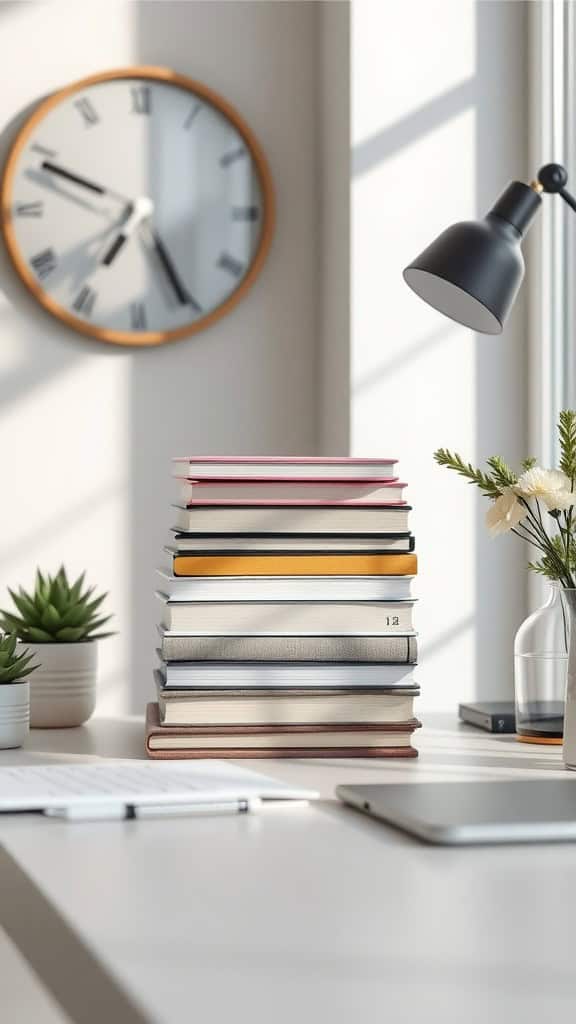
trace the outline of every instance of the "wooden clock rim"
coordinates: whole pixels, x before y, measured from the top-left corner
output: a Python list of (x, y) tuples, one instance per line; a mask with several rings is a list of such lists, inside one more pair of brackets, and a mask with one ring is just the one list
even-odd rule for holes
[[(254, 283), (263, 266), (271, 244), (275, 215), (274, 193), (271, 174), (263, 151), (255, 135), (241, 116), (230, 103), (209, 87), (191, 78), (167, 68), (143, 65), (136, 65), (93, 74), (68, 85), (53, 93), (39, 104), (20, 129), (10, 149), (0, 184), (0, 204), (2, 232), (11, 261), (20, 278), (39, 303), (49, 312), (74, 330), (97, 340), (119, 345), (151, 346), (185, 338), (209, 327), (232, 310), (243, 298)], [(222, 304), (201, 319), (179, 328), (162, 332), (139, 332), (117, 331), (98, 327), (76, 317), (50, 297), (42, 288), (21, 255), (13, 224), (11, 201), (14, 175), (19, 158), (31, 134), (49, 111), (71, 95), (93, 85), (112, 80), (131, 78), (149, 79), (179, 86), (199, 96), (220, 111), (235, 127), (249, 148), (259, 177), (263, 203), (263, 220), (258, 247), (246, 276)]]

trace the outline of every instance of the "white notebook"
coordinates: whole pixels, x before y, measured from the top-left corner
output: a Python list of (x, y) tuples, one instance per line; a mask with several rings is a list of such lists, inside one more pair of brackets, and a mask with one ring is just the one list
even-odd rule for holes
[(109, 818), (138, 817), (134, 809), (175, 809), (190, 810), (231, 805), (228, 809), (247, 810), (250, 803), (256, 801), (299, 801), (317, 798), (317, 792), (296, 786), (290, 786), (245, 768), (223, 761), (166, 764), (124, 760), (114, 762), (0, 767), (0, 812), (28, 811), (63, 812), (62, 816), (78, 818), (104, 817)]
[(174, 577), (169, 570), (161, 568), (156, 571), (161, 580), (161, 594), (169, 601), (291, 601), (389, 601), (412, 600), (412, 584), (415, 576), (292, 576), (190, 577)]
[(405, 663), (269, 662), (234, 662), (208, 661), (186, 662), (161, 662), (160, 673), (165, 687), (169, 689), (245, 689), (260, 688), (264, 690), (279, 688), (313, 689), (360, 688), (403, 688), (415, 686), (414, 665)]

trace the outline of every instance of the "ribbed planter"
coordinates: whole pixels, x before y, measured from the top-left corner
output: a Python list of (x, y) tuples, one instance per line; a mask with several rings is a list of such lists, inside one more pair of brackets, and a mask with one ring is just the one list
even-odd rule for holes
[(93, 712), (96, 704), (97, 644), (94, 640), (79, 643), (25, 644), (40, 667), (30, 677), (30, 724), (32, 728), (64, 728), (78, 726), (87, 721)]
[(24, 743), (29, 731), (29, 713), (30, 709), (29, 690), (29, 680), (0, 685), (0, 749), (7, 749), (19, 747)]

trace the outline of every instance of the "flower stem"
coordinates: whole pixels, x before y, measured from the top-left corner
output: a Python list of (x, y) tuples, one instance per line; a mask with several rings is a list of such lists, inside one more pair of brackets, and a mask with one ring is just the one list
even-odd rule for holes
[(518, 500), (526, 509), (530, 525), (523, 524), (524, 528), (532, 537), (531, 543), (543, 552), (553, 566), (559, 580), (569, 587), (574, 587), (568, 558), (566, 564), (560, 557), (544, 525), (538, 501), (536, 500), (537, 516), (525, 498), (518, 496)]

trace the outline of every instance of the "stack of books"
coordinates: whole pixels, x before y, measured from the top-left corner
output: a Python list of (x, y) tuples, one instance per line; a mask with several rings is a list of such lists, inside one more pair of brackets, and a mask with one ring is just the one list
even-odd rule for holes
[(412, 708), (419, 691), (413, 674), (417, 653), (412, 586), (417, 564), (403, 484), (397, 479), (396, 460), (340, 458), (231, 458), (178, 458), (172, 461), (179, 489), (169, 566), (158, 570), (161, 609), (157, 702), (148, 705), (146, 745), (150, 758), (261, 757), (416, 757), (410, 738), (419, 725)]

